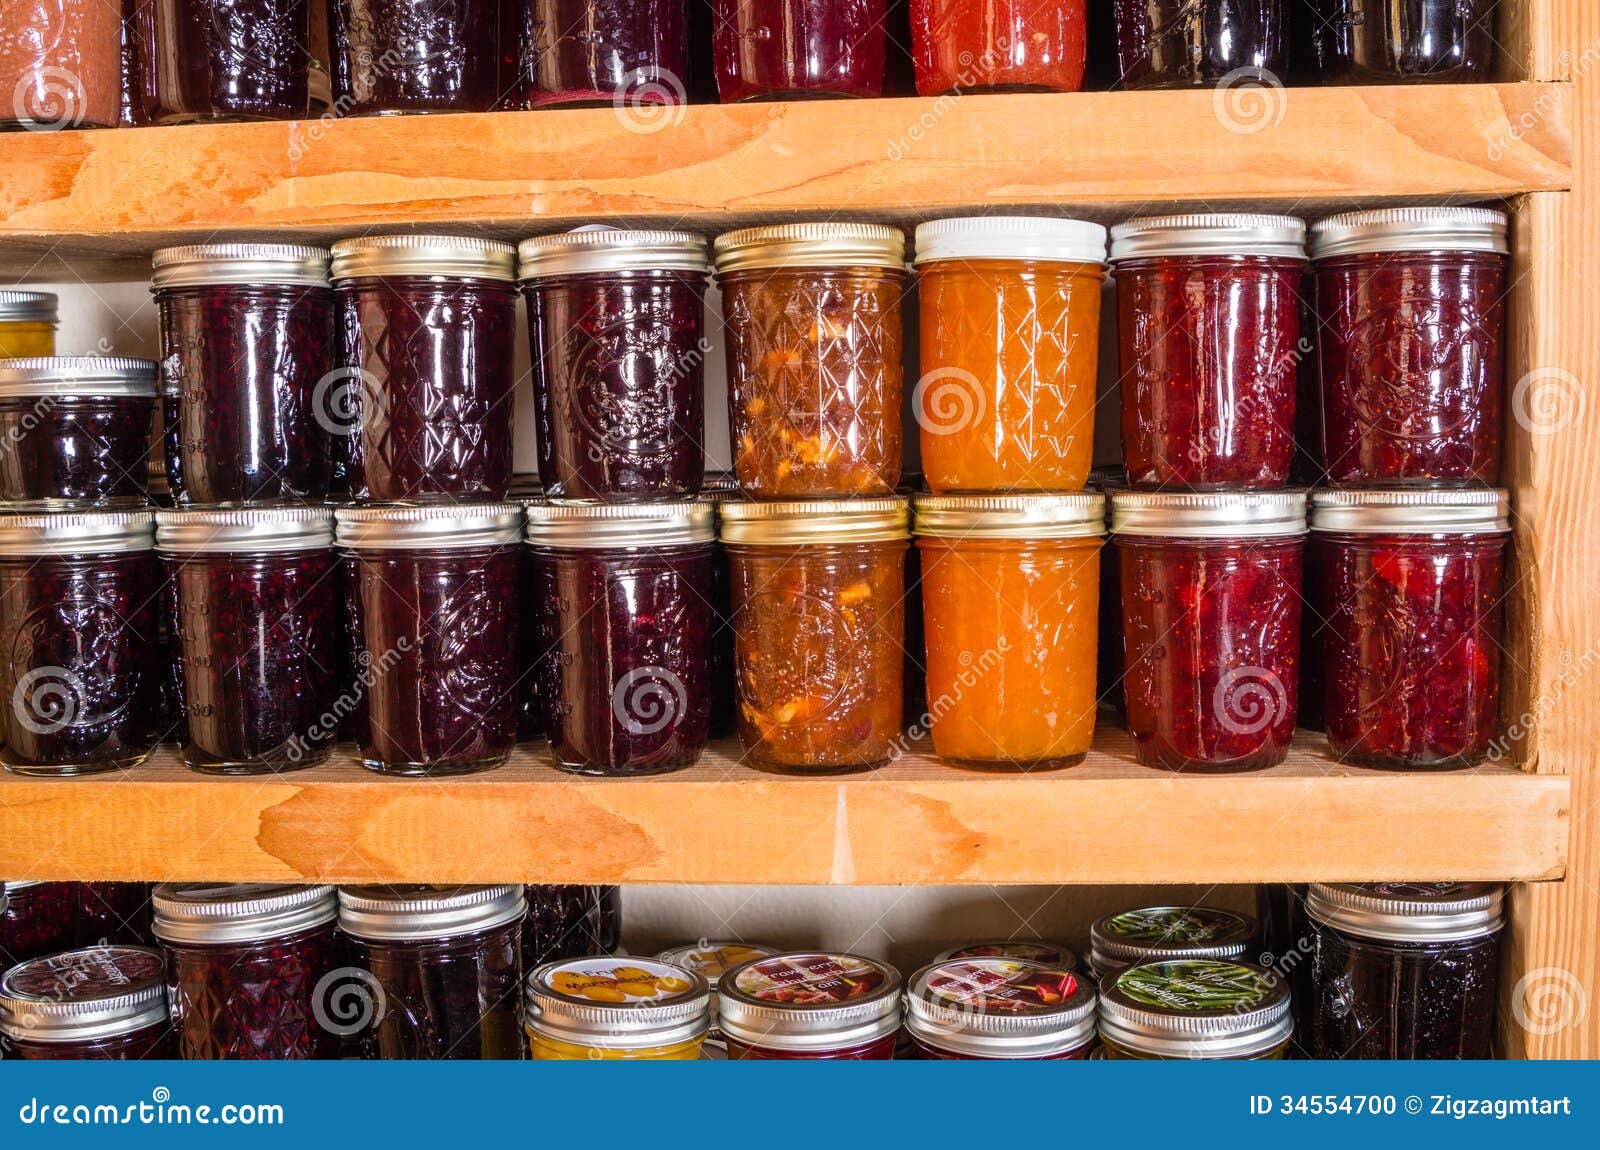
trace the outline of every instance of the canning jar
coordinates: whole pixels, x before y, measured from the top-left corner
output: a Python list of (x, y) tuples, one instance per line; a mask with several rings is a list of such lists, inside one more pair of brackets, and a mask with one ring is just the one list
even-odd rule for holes
[(883, 95), (885, 81), (887, 0), (713, 0), (713, 57), (721, 102), (830, 97), (875, 97)]
[(1100, 1036), (1108, 1058), (1160, 1060), (1281, 1060), (1293, 1030), (1289, 988), (1273, 971), (1252, 964), (1221, 959), (1189, 958), (1160, 960), (1132, 966), (1105, 975), (1100, 984)]
[(1118, 550), (1124, 620), (1124, 689), (1129, 726), (1140, 763), (1176, 770), (1248, 770), (1282, 762), (1288, 750), (1297, 716), (1303, 547), (1306, 528), (1306, 496), (1302, 490), (1268, 492), (1153, 493), (1117, 491), (1112, 493), (1112, 530)]
[(708, 1026), (710, 993), (705, 979), (683, 968), (648, 959), (592, 956), (545, 964), (527, 976), (524, 1019), (533, 1059), (563, 1061), (598, 1060), (698, 1060)]
[(524, 511), (516, 504), (461, 504), (415, 507), (340, 507), (336, 511), (351, 646), (356, 666), (356, 737), (365, 765), (379, 773), (438, 777), (492, 769), (504, 763), (517, 738), (518, 584)]
[(373, 979), (352, 981), (341, 1025), (358, 1028), (354, 1036), (362, 1057), (371, 1060), (518, 1060), (525, 1056), (519, 1017), (522, 982), (521, 925), (527, 908), (522, 886), (417, 886), (347, 887), (340, 890), (339, 928), (350, 941), (350, 961)]
[(500, 73), (502, 54), (513, 48), (502, 40), (514, 31), (508, 0), (327, 0), (334, 102), (340, 116), (491, 111), (501, 98)]
[(7, 905), (0, 909), (0, 968), (7, 968), (31, 959), (72, 949), (77, 945), (79, 914), (77, 883), (13, 880), (6, 883), (5, 900)]
[(322, 1060), (338, 1058), (341, 1044), (328, 978), (339, 965), (335, 937), (338, 902), (335, 887), (267, 884), (184, 883), (158, 885), (154, 894), (155, 932), (167, 951), (167, 976), (173, 1020), (179, 1030), (179, 1056), (186, 1060)]
[(1055, 941), (1014, 938), (973, 942), (943, 951), (935, 959), (936, 964), (961, 959), (980, 959), (997, 958), (1058, 967), (1074, 971), (1081, 969), (1079, 956), (1072, 948)]
[(1287, 483), (1294, 460), (1298, 368), (1301, 360), (1300, 287), (1306, 268), (1303, 221), (1290, 217), (1234, 214), (1153, 217), (1128, 222), (1112, 228), (1111, 255), (1116, 275), (1124, 457), (1129, 482), (1136, 487), (1274, 487)]
[(66, 951), (13, 966), (0, 977), (0, 1049), (9, 1060), (126, 1060), (171, 1059), (177, 1056), (176, 1038), (168, 1011), (164, 958), (159, 951), (142, 947), (112, 946)]
[(1172, 959), (1210, 959), (1245, 960), (1257, 940), (1257, 924), (1251, 919), (1222, 909), (1203, 906), (1158, 906), (1108, 914), (1091, 924), (1091, 968), (1101, 976), (1141, 963)]
[(1508, 256), (1507, 216), (1501, 211), (1472, 208), (1393, 208), (1339, 215), (1313, 226), (1312, 238), (1322, 391), (1322, 455), (1328, 481), (1335, 484), (1495, 484), (1500, 476), (1505, 372), (1504, 358)]
[(1507, 493), (1490, 489), (1412, 489), (1320, 491), (1313, 493), (1309, 590), (1318, 621), (1310, 638), (1321, 672), (1324, 721), (1332, 752), (1343, 761), (1388, 768), (1457, 768), (1506, 751), (1498, 742), (1509, 516)]
[(1007, 958), (989, 957), (946, 960), (923, 968), (910, 978), (906, 995), (906, 1024), (919, 1058), (929, 1060), (1084, 1060), (1096, 1041), (1096, 992), (1088, 980), (1066, 968)]
[(1171, 88), (1208, 87), (1227, 80), (1248, 77), (1259, 83), (1280, 83), (1287, 74), (1289, 45), (1283, 0), (1113, 0), (1120, 85), (1127, 88)]
[(925, 630), (928, 706), (925, 720), (938, 757), (958, 764), (1003, 770), (1029, 770), (1070, 765), (1081, 760), (1090, 747), (1095, 725), (1099, 557), (1105, 529), (1104, 497), (1098, 493), (1044, 495), (918, 496), (914, 500), (917, 547), (922, 557), (921, 592)]
[(141, 106), (147, 122), (161, 124), (209, 121), (302, 119), (308, 114), (308, 49), (312, 0), (147, 0), (136, 11)]
[[(726, 548), (719, 543), (713, 550), (712, 574), (709, 589), (713, 623), (710, 661), (711, 703), (709, 725), (710, 739), (722, 739), (736, 734), (738, 727), (738, 710), (736, 677), (735, 633), (732, 604), (732, 583), (731, 564)], [(707, 476), (707, 501), (717, 504), (738, 491), (730, 476), (730, 472)]]
[(524, 968), (530, 970), (551, 961), (612, 953), (620, 943), (621, 923), (621, 889), (614, 886), (530, 884), (525, 889), (528, 910), (522, 933)]
[(1493, 1057), (1499, 989), (1499, 951), (1503, 924), (1503, 887), (1487, 883), (1391, 882), (1374, 884), (1310, 884), (1304, 905), (1310, 950), (1299, 968), (1303, 990), (1298, 1021), (1301, 1044), (1308, 1058), (1401, 1060), (1488, 1059)]
[(1021, 217), (977, 217), (924, 223), (916, 231), (921, 376), (912, 396), (912, 411), (919, 427), (923, 476), (933, 492), (1076, 491), (1084, 486), (1092, 464), (1102, 282), (1107, 236), (1101, 225), (1076, 221)]
[(732, 969), (759, 958), (774, 956), (782, 952), (777, 948), (758, 943), (703, 941), (666, 950), (656, 956), (659, 961), (688, 970), (703, 977), (709, 986), (709, 1027), (706, 1042), (725, 1049), (725, 1037), (720, 1030), (718, 1008), (718, 990), (722, 976)]
[(903, 232), (896, 228), (865, 224), (819, 223), (768, 226), (718, 236), (714, 248), (724, 317), (734, 465), (740, 487), (753, 499), (893, 493), (900, 479), (902, 456), (902, 344), (901, 297), (906, 285)]
[(887, 1060), (893, 1057), (902, 1018), (900, 976), (891, 966), (852, 954), (801, 952), (759, 958), (728, 971), (719, 982), (719, 1020), (731, 1058), (739, 1060)]
[(155, 939), (150, 929), (152, 909), (150, 900), (152, 885), (140, 882), (91, 882), (72, 884), (78, 899), (77, 945), (82, 948), (112, 945), (152, 945)]
[(346, 656), (340, 645), (337, 563), (333, 551), (333, 513), (322, 507), (225, 511), (157, 511), (157, 543), (178, 593), (177, 633), (181, 647), (188, 734), (182, 753), (185, 765), (204, 774), (266, 775), (314, 765), (328, 758), (337, 736), (340, 711), (334, 707)]
[(524, 241), (519, 249), (522, 290), (528, 306), (540, 475), (547, 495), (554, 498), (618, 501), (684, 497), (699, 492), (703, 476), (705, 449), (703, 297), (709, 271), (705, 240), (691, 233), (586, 229)]
[(1418, 81), (1455, 83), (1492, 80), (1495, 60), (1495, 0), (1415, 0), (1403, 5), (1371, 0), (1307, 0), (1306, 19), (1318, 83), (1387, 84)]
[(688, 103), (686, 87), (690, 72), (686, 0), (519, 0), (519, 76), (524, 106), (573, 105), (613, 105), (641, 116), (640, 125), (667, 124), (670, 114), (659, 110)]
[(910, 0), (912, 44), (918, 94), (926, 96), (977, 91), (1019, 92), (1038, 91), (1076, 92), (1083, 86), (1087, 43), (1086, 0)]
[(556, 766), (575, 773), (608, 776), (658, 774), (691, 766), (707, 742), (710, 705), (709, 661), (712, 612), (708, 596), (715, 534), (713, 506), (699, 501), (649, 504), (529, 505), (527, 539), (533, 548), (534, 581), (529, 624), (537, 628), (533, 689)]
[(722, 538), (731, 559), (740, 735), (751, 765), (773, 770), (816, 774), (870, 769), (891, 759), (902, 731), (904, 597), (907, 507), (899, 498), (779, 503), (730, 502), (722, 505)]
[(2, 290), (0, 294), (0, 359), (53, 357), (56, 352), (56, 336), (58, 325), (58, 300), (52, 293), (30, 291)]
[(333, 437), (349, 435), (348, 377), (333, 374), (334, 299), (328, 276), (329, 253), (320, 248), (277, 244), (208, 244), (155, 251), (153, 289), (159, 313), (167, 454), (176, 462), (170, 480), (178, 504), (222, 505), (282, 501), (317, 501), (328, 495)]
[(350, 491), (357, 501), (504, 499), (511, 481), (516, 301), (513, 248), (508, 244), (470, 238), (427, 236), (372, 236), (334, 244), (331, 271), (336, 290), (341, 356), (335, 367), (345, 386), (339, 408), (350, 437)]
[(147, 360), (110, 357), (47, 357), (0, 361), (0, 498), (14, 510), (46, 511), (146, 505), (146, 462), (154, 424), (156, 364)]
[(143, 762), (158, 742), (160, 677), (157, 618), (161, 584), (160, 564), (153, 551), (153, 519), (148, 511), (0, 516), (0, 694), (4, 739), (0, 760), (13, 773), (47, 776), (87, 774), (131, 767)]
[(52, 130), (82, 127), (116, 127), (120, 111), (122, 13), (119, 5), (101, 0), (7, 0), (0, 13), (0, 129)]

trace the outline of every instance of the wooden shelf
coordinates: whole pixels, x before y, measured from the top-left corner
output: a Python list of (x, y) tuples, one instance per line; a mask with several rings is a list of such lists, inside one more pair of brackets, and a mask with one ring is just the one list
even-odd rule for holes
[(9, 135), (0, 169), (0, 277), (143, 278), (148, 252), (164, 244), (261, 234), (326, 241), (375, 229), (449, 226), (513, 238), (583, 222), (670, 222), (712, 230), (758, 219), (821, 214), (911, 222), (941, 212), (1009, 207), (1110, 218), (1181, 203), (1220, 207), (1244, 202), (1312, 214), (1358, 203), (1484, 199), (1571, 187), (1573, 105), (1565, 83), (1300, 89), (1253, 94), (1265, 103), (1239, 105), (1231, 128), (1214, 91), (975, 96), (956, 99), (841, 101), (690, 107), (656, 132), (641, 132), (611, 108)]

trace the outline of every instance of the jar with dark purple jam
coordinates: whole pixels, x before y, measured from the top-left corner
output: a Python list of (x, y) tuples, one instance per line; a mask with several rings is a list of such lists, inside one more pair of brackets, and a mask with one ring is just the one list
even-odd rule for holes
[(330, 1007), (330, 976), (339, 965), (335, 936), (338, 902), (335, 888), (266, 884), (164, 883), (154, 891), (155, 933), (165, 946), (172, 1016), (179, 1032), (179, 1057), (188, 1060), (326, 1060), (339, 1058), (342, 1035)]
[(703, 501), (650, 504), (529, 505), (527, 535), (535, 560), (534, 609), (538, 611), (534, 690), (556, 766), (574, 773), (613, 776), (665, 773), (693, 765), (707, 741), (710, 706), (711, 579), (715, 508)]
[(520, 938), (526, 903), (521, 885), (449, 886), (348, 887), (340, 890), (339, 927), (350, 943), (350, 957), (356, 967), (371, 976), (351, 984), (343, 1009), (330, 1011), (342, 1028), (352, 1028), (361, 1057), (371, 1060), (521, 1060), (526, 1050), (519, 1018), (523, 971)]
[(307, 74), (312, 0), (149, 0), (136, 8), (138, 75), (142, 110), (147, 122), (163, 124), (226, 120), (288, 120), (306, 117), (308, 106)]
[(516, 293), (514, 282), (515, 249), (506, 244), (469, 237), (370, 236), (334, 244), (331, 270), (336, 290), (341, 351), (335, 372), (347, 382), (338, 410), (353, 433), (350, 443), (350, 492), (359, 502), (504, 499), (511, 483)]
[(336, 739), (339, 713), (334, 707), (344, 662), (338, 623), (340, 609), (332, 510), (317, 507), (246, 510), (157, 512), (157, 542), (176, 586), (188, 733), (182, 757), (189, 768), (208, 774), (268, 774), (314, 765), (327, 758)]
[(732, 1060), (887, 1060), (893, 1057), (902, 1018), (900, 976), (892, 967), (869, 958), (847, 954), (800, 952), (759, 958), (730, 970), (718, 982), (718, 1018)]
[(146, 466), (155, 414), (156, 364), (147, 360), (103, 357), (46, 357), (0, 360), (0, 488), (0, 499), (11, 511), (84, 510), (94, 507), (143, 506), (146, 502)]
[(1509, 514), (1507, 493), (1490, 489), (1408, 489), (1320, 491), (1313, 493), (1309, 601), (1318, 618), (1309, 635), (1321, 672), (1323, 717), (1332, 752), (1342, 761), (1385, 768), (1451, 768), (1506, 754), (1499, 735)]
[(1252, 919), (1226, 910), (1205, 906), (1155, 906), (1113, 913), (1096, 920), (1091, 926), (1091, 968), (1100, 976), (1140, 963), (1171, 959), (1246, 959), (1258, 940), (1258, 926)]
[(0, 1050), (8, 1060), (121, 1060), (172, 1059), (177, 1057), (176, 1033), (169, 1017), (164, 960), (160, 951), (143, 947), (113, 946), (66, 951), (11, 967), (0, 979)]
[(143, 762), (160, 740), (160, 673), (157, 623), (162, 569), (154, 551), (153, 517), (146, 511), (49, 515), (0, 516), (0, 697), (1, 763), (15, 773), (53, 776), (87, 774), (131, 767)]
[(166, 451), (175, 461), (172, 479), (179, 505), (318, 501), (328, 494), (333, 436), (348, 434), (348, 378), (332, 374), (334, 300), (328, 276), (329, 253), (320, 248), (269, 244), (211, 244), (158, 250), (153, 257), (153, 289), (160, 318)]
[(686, 104), (690, 64), (685, 0), (520, 0), (519, 54), (523, 104), (529, 107), (556, 105), (613, 105), (639, 117), (639, 126), (664, 125), (670, 121), (670, 107)]
[(151, 903), (152, 884), (139, 882), (90, 882), (73, 884), (78, 896), (77, 946), (84, 947), (119, 945), (150, 946), (155, 942), (151, 927), (153, 909)]
[(528, 305), (540, 471), (546, 494), (555, 499), (618, 501), (679, 498), (699, 493), (703, 477), (705, 449), (703, 296), (710, 275), (706, 241), (690, 233), (586, 229), (524, 241), (519, 249), (522, 290)]
[(500, 102), (500, 60), (514, 30), (509, 0), (327, 0), (334, 103), (341, 116), (490, 111)]
[(1287, 755), (1295, 725), (1299, 685), (1302, 558), (1306, 528), (1306, 493), (1291, 490), (1270, 492), (1165, 493), (1113, 491), (1112, 530), (1118, 550), (1124, 619), (1125, 693), (1128, 723), (1140, 763), (1175, 770), (1250, 770), (1275, 765)]
[(1305, 10), (1295, 18), (1305, 22), (1315, 70), (1314, 79), (1319, 83), (1388, 84), (1411, 82), (1460, 83), (1493, 80), (1497, 0), (1413, 0), (1399, 5), (1387, 0), (1300, 0)]
[[(1281, 84), (1288, 71), (1287, 7), (1283, 0), (1113, 0), (1120, 85), (1126, 88), (1183, 88), (1212, 86), (1237, 73), (1239, 77), (1254, 77), (1257, 85)], [(1242, 102), (1238, 107), (1248, 115), (1250, 107)]]
[(379, 773), (431, 777), (469, 773), (501, 766), (515, 745), (518, 719), (519, 587), (523, 510), (516, 504), (463, 504), (415, 507), (345, 507), (337, 509), (337, 540), (342, 550), (348, 625), (356, 672), (357, 740), (365, 765)]
[(873, 97), (883, 96), (887, 58), (885, 28), (887, 17), (887, 0), (713, 0), (713, 49), (717, 84), (723, 104), (755, 99), (793, 99), (848, 96)]
[(613, 953), (620, 943), (620, 888), (613, 886), (530, 884), (525, 889), (528, 911), (523, 927), (522, 942), (525, 969), (531, 969), (549, 961)]
[(1337, 215), (1314, 226), (1312, 234), (1318, 337), (1322, 385), (1322, 462), (1332, 484), (1491, 485), (1499, 481), (1502, 454), (1508, 255), (1507, 216), (1501, 211), (1471, 208), (1394, 208)]
[(1373, 884), (1310, 884), (1304, 905), (1311, 949), (1299, 967), (1298, 1034), (1305, 1056), (1314, 1059), (1412, 1060), (1487, 1059), (1493, 1057), (1499, 989), (1500, 944), (1503, 925), (1503, 887), (1487, 883), (1393, 882)]
[(910, 979), (906, 996), (906, 1027), (921, 1060), (1078, 1060), (1086, 1058), (1096, 1039), (1096, 990), (1085, 977), (1066, 968), (1011, 958), (990, 957), (947, 960), (925, 967)]
[(5, 906), (0, 908), (0, 968), (6, 968), (39, 957), (71, 949), (77, 945), (80, 916), (77, 883), (14, 880), (5, 884)]

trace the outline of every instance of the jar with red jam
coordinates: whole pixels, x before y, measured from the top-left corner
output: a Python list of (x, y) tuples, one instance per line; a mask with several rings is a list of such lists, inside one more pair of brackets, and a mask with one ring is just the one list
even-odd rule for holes
[(140, 99), (145, 122), (161, 124), (250, 120), (287, 120), (304, 118), (308, 110), (308, 48), (313, 0), (153, 0), (138, 6), (135, 13)]
[(709, 274), (707, 246), (703, 238), (689, 233), (589, 228), (525, 241), (519, 247), (521, 285), (528, 306), (540, 472), (546, 494), (553, 499), (621, 501), (686, 497), (700, 491), (705, 459), (704, 361), (708, 347), (703, 330), (704, 294)]
[(1386, 84), (1413, 82), (1458, 83), (1493, 80), (1496, 51), (1497, 0), (1419, 0), (1400, 6), (1384, 0), (1303, 0), (1304, 12), (1295, 19), (1305, 22), (1317, 83)]
[(1135, 487), (1212, 488), (1281, 486), (1288, 481), (1294, 457), (1298, 366), (1301, 360), (1300, 286), (1306, 265), (1303, 221), (1290, 217), (1237, 214), (1159, 216), (1131, 221), (1112, 228), (1111, 256), (1116, 278), (1122, 401), (1122, 435), (1128, 482)]
[(887, 60), (886, 45), (887, 0), (712, 0), (714, 68), (721, 102), (830, 97), (877, 97), (883, 95)]
[(327, 0), (334, 106), (342, 116), (492, 111), (501, 100), (501, 55), (512, 52), (514, 27), (509, 0)]
[(1289, 986), (1274, 971), (1248, 963), (1209, 958), (1162, 959), (1132, 966), (1105, 975), (1100, 984), (1100, 1036), (1108, 1058), (1119, 1060), (1275, 1060), (1283, 1058), (1293, 1031)]
[(715, 530), (713, 505), (696, 500), (670, 503), (529, 505), (526, 537), (534, 550), (533, 625), (537, 628), (533, 691), (556, 766), (573, 773), (606, 776), (658, 774), (694, 765), (707, 741), (710, 708), (711, 576)]
[(919, 1058), (929, 1060), (1081, 1060), (1087, 1057), (1096, 1040), (1096, 991), (1086, 978), (1066, 968), (1010, 958), (988, 957), (939, 961), (913, 974), (906, 989), (905, 1023)]
[(509, 244), (467, 237), (405, 235), (364, 237), (335, 243), (331, 260), (341, 344), (335, 371), (339, 383), (329, 390), (330, 423), (349, 432), (350, 492), (360, 502), (504, 499), (513, 475), (512, 440), (516, 308), (515, 249)]
[(343, 507), (336, 509), (337, 542), (342, 551), (347, 620), (355, 670), (356, 738), (365, 766), (383, 774), (435, 777), (488, 770), (503, 764), (515, 744), (518, 723), (519, 595), (523, 509), (517, 504), (464, 504), (450, 505)]
[(849, 954), (798, 952), (760, 958), (728, 971), (719, 982), (718, 1015), (731, 1059), (739, 1060), (887, 1060), (893, 1057), (902, 1018), (900, 976), (892, 967), (869, 958)]
[(620, 945), (621, 923), (621, 891), (617, 886), (544, 884), (528, 884), (525, 889), (528, 912), (522, 930), (523, 966), (528, 970), (555, 960), (613, 953)]
[(687, 103), (686, 85), (690, 75), (688, 25), (685, 0), (519, 0), (519, 80), (522, 86), (522, 104), (527, 107), (609, 105), (641, 118), (632, 122), (644, 126), (670, 123), (670, 108)]
[[(1209, 87), (1232, 78), (1253, 78), (1257, 85), (1278, 84), (1288, 75), (1289, 47), (1286, 0), (1114, 0), (1113, 13), (1122, 88), (1176, 88)], [(1250, 105), (1240, 102), (1247, 119)]]
[(1300, 490), (1249, 492), (1174, 493), (1113, 491), (1112, 530), (1118, 552), (1124, 619), (1125, 695), (1128, 724), (1140, 763), (1173, 770), (1257, 770), (1283, 761), (1295, 728), (1298, 700), (1303, 549), (1306, 530), (1306, 495)]
[(1091, 968), (1101, 976), (1144, 962), (1172, 959), (1210, 959), (1245, 960), (1258, 940), (1258, 926), (1251, 918), (1218, 908), (1203, 906), (1156, 906), (1108, 914), (1091, 925)]
[(113, 946), (66, 951), (13, 966), (0, 977), (0, 1053), (10, 1060), (156, 1060), (177, 1058), (176, 1032), (169, 1017), (164, 958), (159, 951), (143, 947)]
[(172, 1016), (178, 1029), (179, 1057), (188, 1060), (323, 1060), (339, 1058), (341, 1041), (330, 1006), (331, 975), (340, 965), (335, 936), (338, 902), (335, 887), (266, 884), (164, 883), (154, 891), (155, 932), (165, 947)]
[(1060, 942), (1019, 938), (1011, 938), (968, 943), (941, 952), (935, 959), (936, 964), (962, 959), (982, 959), (997, 958), (1064, 968), (1073, 971), (1081, 969), (1080, 958), (1076, 951)]
[(1076, 92), (1083, 86), (1087, 39), (1087, 0), (909, 0), (917, 93), (926, 96), (979, 91), (1010, 92), (1047, 91)]
[(1496, 751), (1499, 732), (1510, 505), (1505, 492), (1488, 489), (1401, 489), (1321, 490), (1313, 493), (1309, 601), (1318, 616), (1309, 640), (1321, 671), (1323, 717), (1332, 752), (1343, 761), (1384, 768), (1450, 768), (1470, 765)]
[(151, 898), (152, 884), (139, 882), (89, 882), (72, 884), (78, 896), (78, 918), (76, 941), (79, 948), (112, 945), (153, 945), (154, 937), (150, 930), (152, 914)]
[(42, 956), (73, 949), (78, 941), (79, 910), (77, 883), (13, 880), (6, 883), (5, 906), (0, 907), (0, 970)]
[(1328, 482), (1337, 485), (1492, 485), (1499, 480), (1502, 459), (1508, 254), (1507, 215), (1496, 209), (1419, 207), (1354, 212), (1321, 221), (1311, 230), (1322, 396), (1322, 461)]

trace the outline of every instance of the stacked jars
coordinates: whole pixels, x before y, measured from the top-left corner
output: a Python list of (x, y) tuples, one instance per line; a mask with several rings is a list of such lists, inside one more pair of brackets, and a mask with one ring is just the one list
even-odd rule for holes
[(1100, 985), (1100, 1036), (1108, 1058), (1155, 1060), (1266, 1060), (1283, 1058), (1293, 1030), (1289, 987), (1274, 971), (1242, 961), (1205, 958), (1155, 960), (1105, 974)]

